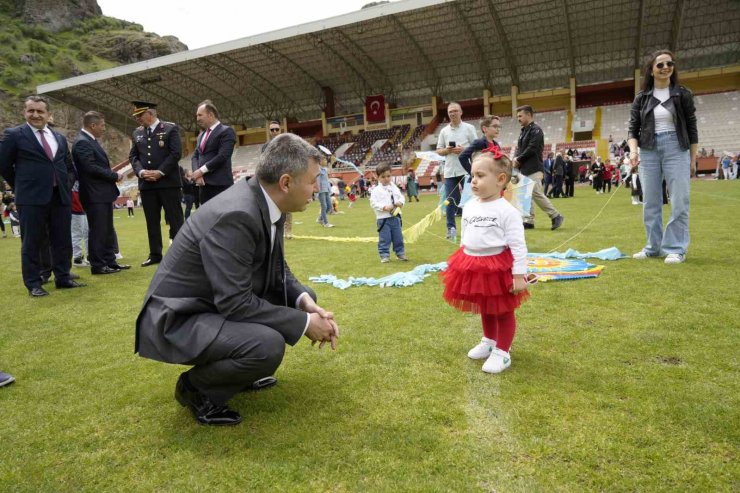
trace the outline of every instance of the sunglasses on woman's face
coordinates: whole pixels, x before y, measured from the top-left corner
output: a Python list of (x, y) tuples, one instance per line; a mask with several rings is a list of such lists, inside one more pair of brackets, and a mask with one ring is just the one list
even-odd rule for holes
[(671, 68), (675, 66), (675, 62), (673, 61), (669, 61), (665, 62), (661, 62), (656, 64), (656, 68), (661, 69), (662, 69), (667, 66), (667, 67)]

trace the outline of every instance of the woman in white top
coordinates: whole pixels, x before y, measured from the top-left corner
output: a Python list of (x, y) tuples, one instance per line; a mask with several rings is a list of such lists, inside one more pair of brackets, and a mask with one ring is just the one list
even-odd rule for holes
[[(640, 149), (639, 160), (639, 175), (644, 198), (643, 219), (647, 235), (646, 246), (632, 258), (643, 259), (665, 255), (665, 264), (675, 264), (684, 262), (689, 242), (689, 208), (690, 178), (696, 167), (698, 136), (693, 95), (689, 90), (679, 85), (676, 60), (669, 50), (659, 50), (653, 54), (645, 69), (642, 91), (636, 96), (632, 107), (629, 128), (630, 161), (633, 167), (638, 165), (638, 144)], [(671, 199), (671, 217), (664, 230), (662, 216), (662, 185), (664, 179)]]

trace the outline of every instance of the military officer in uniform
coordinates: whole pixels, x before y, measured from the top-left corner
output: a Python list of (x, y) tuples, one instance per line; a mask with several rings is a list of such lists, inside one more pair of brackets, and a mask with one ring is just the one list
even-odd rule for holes
[(156, 110), (156, 104), (142, 101), (133, 101), (134, 109), (132, 114), (140, 126), (133, 132), (133, 144), (129, 156), (129, 160), (139, 180), (139, 187), (146, 221), (150, 253), (148, 259), (142, 263), (142, 267), (157, 264), (162, 260), (162, 241), (160, 225), (162, 208), (170, 228), (169, 237), (172, 241), (184, 222), (184, 218), (181, 203), (181, 194), (182, 186), (178, 163), (181, 156), (181, 139), (178, 128), (174, 123), (159, 121)]

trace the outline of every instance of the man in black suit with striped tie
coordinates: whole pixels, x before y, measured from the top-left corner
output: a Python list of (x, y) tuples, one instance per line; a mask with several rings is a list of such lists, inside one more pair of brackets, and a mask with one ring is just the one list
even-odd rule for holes
[(233, 185), (232, 164), (231, 159), (236, 140), (236, 132), (230, 127), (222, 124), (219, 120), (219, 114), (217, 109), (210, 100), (205, 100), (197, 107), (196, 118), (197, 124), (202, 130), (197, 139), (196, 148), (192, 157), (192, 178), (198, 186), (201, 205)]
[(116, 252), (113, 219), (113, 203), (120, 194), (115, 182), (122, 181), (124, 174), (111, 171), (108, 156), (99, 141), (106, 129), (106, 123), (103, 115), (92, 110), (83, 116), (83, 127), (73, 145), (72, 151), (73, 159), (77, 169), (80, 188), (79, 193), (81, 202), (87, 215), (89, 227), (88, 253), (92, 274), (110, 274), (119, 272), (131, 266), (117, 264), (115, 256)]

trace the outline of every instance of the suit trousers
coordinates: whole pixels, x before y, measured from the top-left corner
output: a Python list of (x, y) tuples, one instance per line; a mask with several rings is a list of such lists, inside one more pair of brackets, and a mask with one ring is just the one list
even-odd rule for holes
[(200, 205), (205, 204), (207, 201), (229, 188), (228, 186), (205, 185), (205, 186), (198, 187), (200, 196)]
[(184, 218), (181, 203), (181, 188), (162, 188), (164, 189), (141, 190), (141, 196), (147, 227), (149, 246), (149, 258), (156, 260), (162, 260), (162, 241), (160, 221), (161, 221), (161, 210), (164, 208), (165, 218), (169, 226), (169, 238), (174, 239), (177, 233), (184, 223)]
[(529, 215), (522, 220), (526, 223), (534, 224), (535, 216), (535, 204), (540, 208), (552, 219), (558, 216), (559, 212), (555, 209), (550, 201), (543, 192), (542, 180), (543, 178), (543, 172), (536, 172), (530, 175), (526, 175), (534, 182), (534, 186), (532, 194), (532, 201)]
[(575, 177), (571, 176), (568, 176), (565, 181), (565, 196), (569, 197), (573, 197), (574, 195), (574, 189)]
[(113, 208), (112, 203), (85, 203), (83, 205), (87, 213), (89, 227), (88, 252), (89, 259), (92, 269), (96, 270), (116, 263), (115, 252), (116, 254), (113, 220)]
[(216, 404), (224, 404), (238, 393), (247, 389), (254, 381), (274, 374), (282, 361), (285, 350), (285, 341), (282, 335), (272, 328), (259, 324), (244, 322), (234, 322), (225, 320), (221, 330), (212, 343), (195, 359), (186, 363), (194, 366), (187, 373), (190, 382), (197, 390), (205, 395)]
[(40, 274), (42, 279), (42, 283), (44, 283), (50, 279), (52, 275), (52, 260), (51, 247), (49, 238), (48, 227), (39, 246), (39, 258)]
[(50, 202), (45, 205), (20, 205), (19, 210), (21, 230), (23, 231), (21, 253), (22, 275), (25, 286), (30, 290), (41, 286), (41, 269), (40, 258), (47, 234), (51, 247), (51, 253), (52, 267), (57, 284), (70, 280), (71, 259), (72, 255), (71, 228), (71, 206), (62, 204), (58, 190), (55, 188)]

